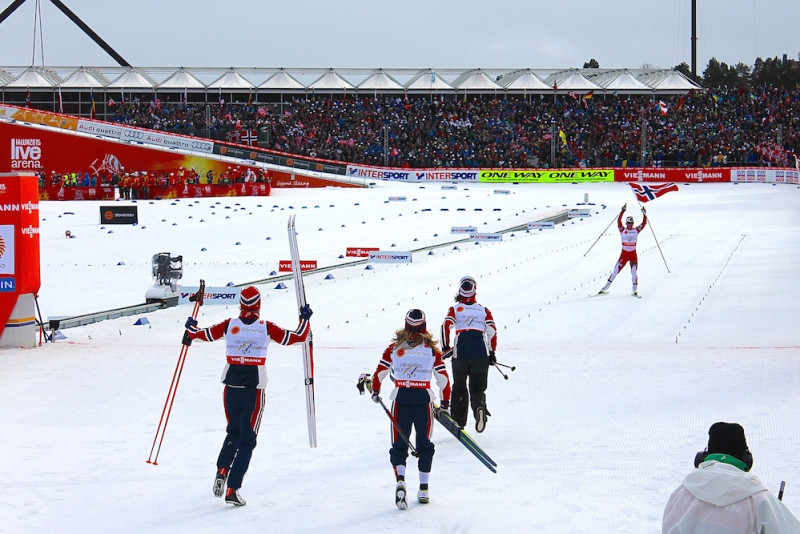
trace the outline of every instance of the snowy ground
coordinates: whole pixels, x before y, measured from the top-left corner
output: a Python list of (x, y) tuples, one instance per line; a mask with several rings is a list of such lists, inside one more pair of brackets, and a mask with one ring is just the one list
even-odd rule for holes
[[(238, 284), (266, 278), (289, 255), (285, 227), (288, 215), (296, 212), (301, 258), (333, 266), (348, 246), (408, 250), (459, 239), (449, 228), (470, 225), (488, 232), (509, 228), (581, 203), (588, 192), (593, 216), (548, 230), (505, 234), (501, 243), (462, 243), (415, 255), (413, 264), (347, 267), (307, 277), (307, 295), (313, 309), (319, 448), (308, 447), (300, 349), (277, 346), (270, 354), (266, 410), (253, 459), (241, 493), (249, 503), (243, 508), (228, 507), (210, 493), (215, 459), (224, 434), (221, 375), (224, 345), (194, 343), (189, 353), (157, 467), (146, 462), (180, 349), (187, 306), (148, 313), (149, 326), (134, 326), (135, 316), (62, 331), (68, 338), (33, 349), (0, 351), (0, 448), (5, 458), (0, 496), (0, 532), (209, 532), (257, 530), (272, 532), (486, 532), (631, 533), (658, 532), (664, 504), (705, 444), (707, 428), (718, 419), (742, 423), (755, 459), (754, 471), (774, 491), (786, 479), (785, 504), (800, 515), (800, 335), (797, 328), (800, 251), (800, 190), (795, 186), (713, 184), (687, 185), (646, 205), (666, 264), (648, 228), (639, 243), (641, 299), (631, 298), (629, 269), (622, 271), (607, 296), (589, 298), (604, 282), (620, 251), (615, 225), (585, 254), (626, 201), (638, 224), (642, 216), (627, 184), (467, 186), (445, 191), (438, 185), (380, 184), (372, 189), (276, 190), (272, 197), (139, 202), (139, 227), (100, 226), (97, 202), (41, 203), (42, 283), (39, 302), (44, 316), (67, 316), (144, 302), (152, 254), (165, 251), (184, 255), (184, 284)], [(468, 273), (478, 278), (478, 299), (492, 310), (499, 326), (498, 360), (517, 367), (506, 380), (492, 368), (487, 396), (492, 416), (483, 435), (468, 429), (500, 466), (493, 475), (440, 426), (436, 430), (431, 503), (400, 512), (394, 507), (388, 419), (354, 387), (359, 373), (371, 372), (409, 307), (423, 308), (435, 333), (455, 293), (457, 280)], [(289, 328), (297, 325), (294, 291), (263, 284), (262, 316)], [(199, 320), (202, 327), (237, 313), (235, 307), (203, 306)], [(414, 487), (418, 469), (409, 461), (408, 479)], [(401, 194), (406, 202), (386, 202)]]

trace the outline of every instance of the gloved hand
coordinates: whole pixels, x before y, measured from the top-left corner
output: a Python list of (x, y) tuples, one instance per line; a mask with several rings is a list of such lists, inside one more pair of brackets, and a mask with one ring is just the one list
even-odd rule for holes
[(621, 207), (621, 212), (625, 212), (627, 208), (627, 204), (624, 204), (622, 208)]
[(645, 214), (646, 214), (646, 210), (644, 206), (642, 206), (641, 209), (642, 213)]
[(444, 350), (442, 357), (445, 359), (452, 357), (453, 353), (453, 349), (451, 348)]
[(366, 373), (362, 373), (359, 378), (357, 385), (360, 395), (364, 395), (366, 391), (372, 394), (372, 384), (371, 375)]
[(300, 310), (300, 315), (299, 315), (301, 320), (309, 320), (313, 313), (311, 309), (309, 304), (305, 304)]
[(188, 330), (195, 331), (197, 330), (197, 324), (198, 324), (196, 319), (190, 316), (187, 320), (185, 324), (185, 328)]
[(490, 365), (494, 365), (497, 363), (497, 359), (495, 353), (495, 351), (491, 350), (489, 352), (489, 357), (488, 355)]
[(442, 411), (448, 414), (450, 414), (450, 412), (449, 408), (450, 404), (448, 400), (443, 400), (440, 405), (438, 409), (440, 411)]
[(188, 346), (190, 346), (192, 342), (192, 338), (190, 337), (189, 332), (188, 330), (185, 330), (182, 340), (182, 344)]
[(371, 398), (375, 403), (380, 403), (381, 401), (380, 396), (378, 391), (373, 391)]

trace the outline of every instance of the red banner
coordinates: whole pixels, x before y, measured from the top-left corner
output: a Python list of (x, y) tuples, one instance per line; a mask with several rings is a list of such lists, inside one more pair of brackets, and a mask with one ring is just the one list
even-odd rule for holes
[[(317, 260), (301, 260), (300, 265), (301, 271), (304, 271), (317, 269)], [(291, 260), (280, 260), (279, 263), (279, 272), (288, 272), (292, 271), (292, 267)]]
[(365, 247), (348, 247), (346, 250), (346, 257), (369, 257), (369, 252), (379, 251), (379, 248)]
[(646, 167), (642, 168), (614, 168), (614, 181), (623, 182), (669, 182), (692, 183), (731, 182), (731, 170), (727, 168), (669, 168)]
[(0, 332), (4, 328), (21, 294), (37, 294), (40, 287), (39, 217), (39, 203), (37, 197), (37, 178), (30, 174), (15, 173), (0, 176)]

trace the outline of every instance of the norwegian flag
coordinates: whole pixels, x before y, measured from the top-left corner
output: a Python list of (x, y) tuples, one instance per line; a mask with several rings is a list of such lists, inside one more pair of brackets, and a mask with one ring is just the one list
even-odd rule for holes
[(233, 131), (226, 132), (226, 139), (228, 142), (239, 143), (241, 139), (241, 132), (235, 130)]
[(248, 130), (246, 129), (241, 131), (241, 143), (253, 146), (257, 144), (257, 130)]
[(675, 183), (655, 184), (648, 185), (637, 183), (629, 183), (635, 195), (640, 202), (647, 202), (664, 195), (669, 192), (674, 191), (678, 191), (678, 187)]
[(660, 100), (659, 103), (659, 107), (660, 111), (663, 116), (666, 116), (668, 111), (668, 107), (666, 103), (665, 102)]

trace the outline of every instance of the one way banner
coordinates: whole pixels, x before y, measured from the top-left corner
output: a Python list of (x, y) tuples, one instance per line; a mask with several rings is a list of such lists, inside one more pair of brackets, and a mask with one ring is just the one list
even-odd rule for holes
[(678, 191), (678, 187), (675, 183), (657, 184), (652, 184), (648, 185), (637, 183), (629, 183), (632, 189), (637, 198), (640, 202), (647, 202), (664, 195), (669, 192), (674, 191)]

